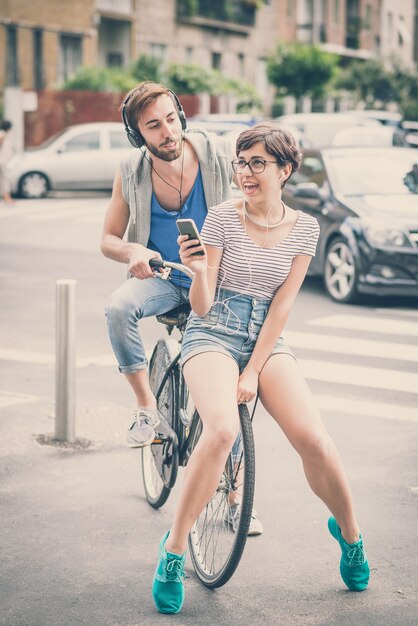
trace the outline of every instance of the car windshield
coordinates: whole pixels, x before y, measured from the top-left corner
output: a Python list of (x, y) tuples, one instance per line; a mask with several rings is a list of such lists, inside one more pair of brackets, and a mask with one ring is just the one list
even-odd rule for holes
[(414, 158), (408, 150), (403, 154), (399, 151), (392, 155), (387, 153), (381, 155), (374, 153), (360, 154), (356, 153), (352, 155), (343, 154), (339, 155), (329, 155), (329, 174), (331, 183), (335, 193), (346, 195), (385, 194), (399, 194), (418, 193), (418, 153)]

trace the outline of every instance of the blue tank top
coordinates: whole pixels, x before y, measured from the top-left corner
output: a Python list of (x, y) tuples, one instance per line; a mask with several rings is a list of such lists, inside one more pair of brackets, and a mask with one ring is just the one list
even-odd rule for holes
[[(167, 211), (160, 206), (153, 191), (151, 202), (151, 226), (148, 247), (153, 250), (159, 253), (164, 260), (180, 263), (179, 250), (177, 239), (179, 234), (176, 224), (176, 220), (180, 218), (190, 218), (194, 220), (200, 233), (207, 213), (206, 200), (204, 194), (202, 178), (199, 165), (198, 173), (191, 191), (186, 201), (182, 206), (180, 211)], [(172, 282), (183, 287), (189, 288), (191, 283), (189, 278), (177, 271), (172, 271), (171, 276)]]

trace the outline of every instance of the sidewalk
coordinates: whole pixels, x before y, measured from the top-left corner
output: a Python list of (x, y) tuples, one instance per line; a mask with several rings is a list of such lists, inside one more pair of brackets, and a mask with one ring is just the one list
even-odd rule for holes
[[(405, 491), (405, 506), (399, 509), (399, 482), (384, 486), (384, 465), (374, 462), (375, 474), (368, 476), (364, 488), (356, 484), (360, 509), (369, 510), (367, 549), (371, 555), (372, 583), (368, 591), (359, 595), (347, 592), (338, 577), (338, 549), (326, 531), (326, 511), (308, 491), (298, 459), (285, 440), (282, 445), (274, 425), (260, 413), (255, 427), (264, 452), (258, 455), (256, 506), (265, 527), (263, 536), (249, 539), (240, 567), (227, 586), (210, 592), (197, 581), (188, 558), (185, 607), (181, 614), (167, 617), (156, 612), (150, 594), (158, 541), (171, 522), (175, 493), (161, 510), (155, 511), (144, 501), (138, 451), (128, 450), (123, 443), (127, 424), (127, 409), (118, 405), (81, 401), (77, 409), (77, 436), (93, 441), (88, 448), (66, 448), (39, 444), (37, 437), (54, 433), (51, 403), (44, 400), (10, 405), (0, 410), (0, 464), (1, 536), (0, 626), (148, 626), (153, 625), (224, 626), (257, 626), (261, 624), (287, 626), (371, 626), (416, 625), (416, 596), (413, 566), (415, 550), (414, 509), (410, 495)], [(350, 470), (355, 477), (356, 456), (363, 454), (373, 433), (377, 451), (388, 447), (392, 425), (385, 419), (378, 428), (364, 427), (364, 440), (356, 441), (357, 423), (346, 426), (352, 437), (341, 451), (345, 458), (352, 458)], [(416, 424), (399, 424), (396, 447), (404, 447), (416, 431)], [(390, 518), (380, 517), (371, 511), (371, 493), (377, 505), (394, 512)], [(404, 520), (393, 546), (385, 546), (384, 541), (398, 524), (391, 517)], [(264, 480), (274, 466), (278, 471), (274, 488)], [(344, 428), (343, 422), (336, 422), (335, 428)]]

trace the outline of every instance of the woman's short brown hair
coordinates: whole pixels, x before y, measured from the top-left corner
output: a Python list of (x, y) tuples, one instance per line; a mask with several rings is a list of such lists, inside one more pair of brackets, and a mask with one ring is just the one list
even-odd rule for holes
[(238, 157), (241, 151), (248, 149), (258, 142), (262, 143), (265, 149), (278, 163), (282, 167), (290, 163), (292, 170), (290, 176), (297, 171), (302, 159), (302, 154), (296, 141), (290, 131), (280, 126), (275, 121), (266, 121), (257, 124), (239, 134), (236, 144), (236, 153)]
[[(131, 129), (138, 129), (138, 115), (150, 105), (158, 98), (163, 95), (168, 95), (173, 101), (178, 111), (177, 106), (173, 97), (169, 89), (163, 85), (150, 81), (145, 81), (140, 83), (129, 92), (124, 98), (125, 108), (125, 114)], [(122, 102), (121, 109), (124, 106)]]

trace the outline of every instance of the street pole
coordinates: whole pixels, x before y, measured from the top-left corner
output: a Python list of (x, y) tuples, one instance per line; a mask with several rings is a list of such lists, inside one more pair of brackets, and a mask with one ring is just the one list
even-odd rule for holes
[(56, 280), (56, 354), (55, 377), (55, 439), (72, 443), (75, 439), (75, 373), (76, 331), (76, 281), (70, 279)]

